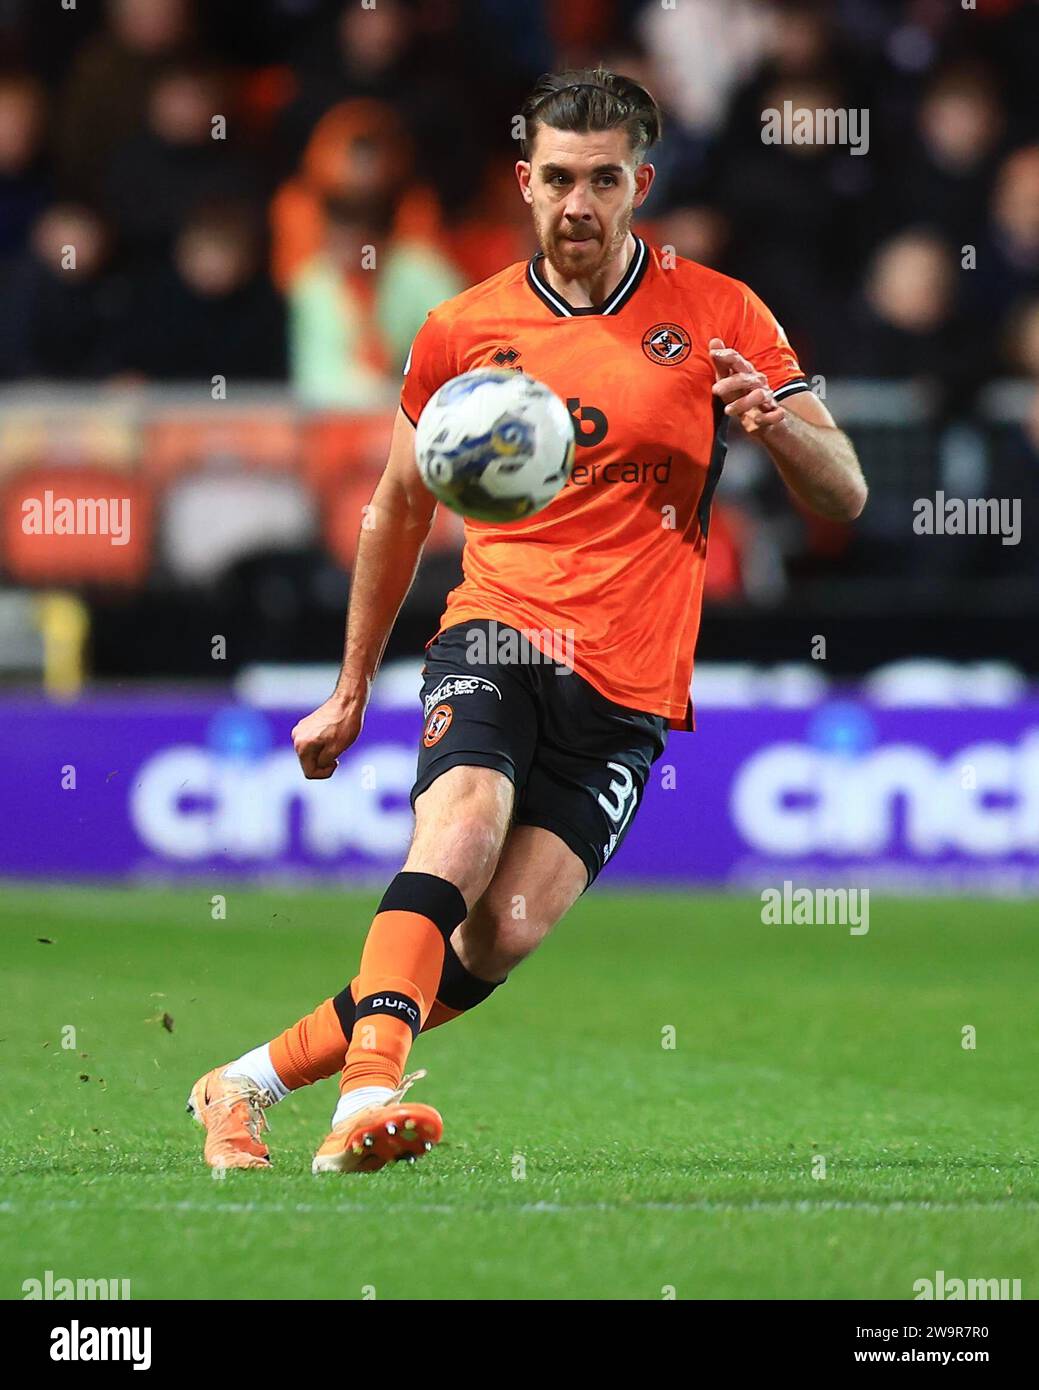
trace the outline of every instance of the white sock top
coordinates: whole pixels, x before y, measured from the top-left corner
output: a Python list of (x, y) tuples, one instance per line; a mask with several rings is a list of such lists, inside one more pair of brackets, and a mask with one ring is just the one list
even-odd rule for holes
[(227, 1067), (224, 1074), (230, 1076), (244, 1076), (272, 1095), (275, 1102), (283, 1099), (291, 1092), (278, 1075), (271, 1061), (269, 1044), (265, 1044), (248, 1052)]
[(343, 1093), (333, 1114), (332, 1128), (368, 1106), (386, 1103), (395, 1092), (390, 1088), (378, 1086), (357, 1088)]

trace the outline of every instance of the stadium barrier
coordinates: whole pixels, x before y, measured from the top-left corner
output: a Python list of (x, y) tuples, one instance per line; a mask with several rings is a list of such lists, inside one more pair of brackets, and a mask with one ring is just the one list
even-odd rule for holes
[[(631, 833), (603, 874), (606, 884), (702, 885), (760, 890), (789, 883), (908, 892), (1022, 895), (1039, 889), (1039, 698), (1026, 698), (985, 709), (983, 724), (975, 707), (891, 707), (833, 689), (796, 709), (764, 704), (708, 711), (695, 734), (673, 734), (653, 771)], [(400, 867), (412, 821), (408, 801), (421, 725), (418, 703), (402, 708), (399, 682), (396, 697), (369, 710), (363, 736), (330, 780), (308, 782), (302, 777), (288, 736), (301, 708), (270, 709), (205, 697), (93, 696), (65, 705), (9, 696), (0, 700), (0, 754), (13, 815), (0, 845), (0, 874), (21, 879), (192, 880), (218, 891), (230, 881), (382, 883)], [(53, 776), (40, 778), (39, 749), (54, 749)]]
[[(160, 572), (164, 579), (189, 583), (196, 577), (189, 558), (180, 572), (180, 547), (172, 498), (190, 486), (207, 491), (206, 534), (213, 555), (229, 563), (240, 554), (238, 497), (247, 489), (254, 523), (248, 539), (258, 549), (303, 541), (320, 544), (348, 571), (352, 562), (364, 508), (385, 459), (394, 417), (385, 411), (346, 415), (306, 409), (280, 386), (237, 387), (223, 400), (211, 400), (207, 386), (84, 390), (44, 385), (0, 388), (0, 567), (9, 582), (31, 586), (52, 584), (140, 586)], [(919, 383), (817, 380), (817, 387), (858, 448), (871, 489), (871, 502), (854, 530), (860, 542), (876, 547), (878, 577), (884, 574), (889, 552), (910, 537), (914, 500), (943, 490), (950, 495), (1038, 496), (1034, 386), (1024, 382), (995, 383), (980, 395), (968, 417), (949, 420), (938, 398)], [(47, 491), (74, 499), (127, 498), (134, 520), (128, 545), (111, 545), (102, 537), (26, 533), (22, 506)], [(741, 480), (761, 481), (760, 454), (735, 436), (720, 496), (721, 513), (709, 580), (718, 598), (730, 597), (743, 585), (733, 556), (758, 540), (740, 521)], [(458, 519), (440, 507), (429, 545), (431, 555), (459, 549), (462, 531)], [(840, 551), (845, 528), (817, 527), (806, 539), (819, 553)], [(285, 535), (286, 486), (300, 489), (300, 522)], [(961, 555), (952, 552), (947, 578), (953, 583)], [(1019, 556), (1004, 550), (999, 561), (1016, 563)]]

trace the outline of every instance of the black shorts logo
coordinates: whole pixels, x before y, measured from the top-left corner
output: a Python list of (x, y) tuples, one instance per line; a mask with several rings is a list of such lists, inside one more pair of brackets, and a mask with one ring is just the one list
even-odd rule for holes
[(424, 700), (424, 714), (428, 717), (435, 706), (452, 698), (475, 693), (493, 693), (501, 700), (501, 692), (493, 682), (482, 677), (458, 675), (450, 675), (442, 679), (435, 688)]
[(426, 723), (423, 735), (423, 743), (426, 748), (430, 748), (440, 741), (449, 729), (453, 719), (453, 710), (451, 705), (445, 703), (437, 706), (430, 715)]

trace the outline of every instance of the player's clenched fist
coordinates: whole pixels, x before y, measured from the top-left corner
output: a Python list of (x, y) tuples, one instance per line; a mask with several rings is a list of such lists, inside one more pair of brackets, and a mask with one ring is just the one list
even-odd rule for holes
[(725, 415), (736, 418), (748, 433), (780, 423), (786, 416), (784, 408), (776, 403), (766, 377), (735, 349), (726, 347), (721, 338), (711, 338), (708, 346), (717, 381), (712, 388), (715, 395), (725, 403)]
[(345, 704), (334, 695), (315, 711), (298, 722), (292, 730), (292, 740), (304, 774), (309, 779), (325, 779), (331, 776), (338, 765), (338, 757), (358, 738), (363, 721), (363, 710), (353, 703)]

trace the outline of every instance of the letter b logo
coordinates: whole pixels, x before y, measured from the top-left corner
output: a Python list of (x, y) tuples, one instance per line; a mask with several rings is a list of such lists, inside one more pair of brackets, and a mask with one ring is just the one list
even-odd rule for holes
[(600, 444), (607, 434), (608, 422), (606, 415), (595, 407), (581, 405), (579, 398), (568, 398), (565, 404), (574, 421), (576, 444), (588, 446)]

